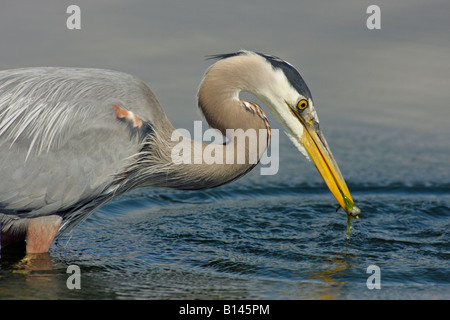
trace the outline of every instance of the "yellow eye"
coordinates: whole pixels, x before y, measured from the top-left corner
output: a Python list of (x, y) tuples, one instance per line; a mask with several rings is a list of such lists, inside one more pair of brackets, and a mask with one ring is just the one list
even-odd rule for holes
[(307, 108), (308, 106), (308, 101), (305, 99), (300, 100), (297, 104), (297, 108), (300, 110), (303, 110)]

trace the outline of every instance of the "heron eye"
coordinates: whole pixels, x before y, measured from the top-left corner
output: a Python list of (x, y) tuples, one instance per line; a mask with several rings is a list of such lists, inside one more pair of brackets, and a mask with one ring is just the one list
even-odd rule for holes
[(305, 99), (300, 100), (297, 104), (297, 108), (300, 110), (303, 110), (307, 108), (308, 106), (308, 101)]

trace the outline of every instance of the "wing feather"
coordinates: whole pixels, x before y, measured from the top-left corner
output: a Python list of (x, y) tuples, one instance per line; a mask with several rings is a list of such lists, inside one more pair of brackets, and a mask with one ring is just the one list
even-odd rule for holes
[(18, 218), (26, 218), (58, 212), (101, 194), (110, 186), (116, 176), (125, 170), (131, 164), (130, 159), (141, 150), (142, 146), (137, 134), (131, 135), (129, 126), (116, 117), (113, 105), (126, 109), (132, 108), (134, 114), (144, 121), (150, 122), (152, 117), (165, 115), (150, 90), (139, 80), (129, 75), (113, 71), (93, 69), (37, 68), (0, 71), (0, 223), (3, 215)]

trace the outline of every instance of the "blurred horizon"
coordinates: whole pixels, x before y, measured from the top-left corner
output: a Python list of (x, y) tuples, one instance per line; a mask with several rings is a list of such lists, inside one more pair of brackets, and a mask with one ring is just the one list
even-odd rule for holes
[[(0, 15), (0, 38), (2, 42), (0, 57), (0, 69), (36, 66), (70, 66), (114, 69), (136, 75), (147, 83), (160, 101), (170, 120), (176, 125), (187, 125), (201, 118), (196, 109), (196, 90), (203, 74), (211, 62), (204, 59), (208, 55), (247, 49), (279, 56), (297, 67), (311, 90), (319, 115), (325, 114), (321, 122), (330, 122), (334, 119), (412, 126), (434, 130), (436, 126), (448, 124), (449, 110), (447, 103), (450, 74), (450, 43), (449, 22), (450, 2), (436, 0), (425, 2), (416, 1), (376, 2), (350, 0), (340, 1), (282, 1), (275, 3), (268, 1), (237, 1), (217, 2), (200, 0), (156, 1), (76, 1), (81, 11), (81, 30), (70, 30), (66, 27), (67, 7), (73, 3), (69, 1), (25, 1), (4, 2)], [(381, 9), (381, 30), (370, 30), (366, 27), (367, 7), (376, 3)]]

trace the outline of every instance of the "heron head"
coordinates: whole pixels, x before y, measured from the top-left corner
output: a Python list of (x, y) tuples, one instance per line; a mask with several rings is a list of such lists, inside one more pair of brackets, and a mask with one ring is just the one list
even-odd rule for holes
[(258, 55), (265, 65), (265, 70), (260, 76), (262, 81), (252, 93), (268, 106), (282, 124), (288, 136), (302, 153), (308, 158), (312, 160), (330, 190), (340, 205), (349, 216), (358, 216), (361, 212), (359, 208), (355, 206), (347, 186), (336, 161), (320, 128), (318, 118), (310, 91), (300, 74), (291, 64), (279, 58), (258, 53), (247, 53)]

